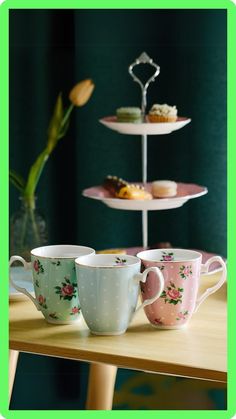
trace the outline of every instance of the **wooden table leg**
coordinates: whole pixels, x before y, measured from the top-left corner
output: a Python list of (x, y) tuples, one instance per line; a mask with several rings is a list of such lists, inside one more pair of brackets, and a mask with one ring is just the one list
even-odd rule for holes
[(90, 366), (89, 378), (87, 398), (86, 405), (86, 410), (112, 410), (113, 396), (117, 370), (117, 366), (95, 363), (91, 363)]
[(9, 350), (9, 405), (10, 403), (11, 397), (14, 383), (15, 375), (18, 361), (19, 353), (18, 351), (14, 350)]

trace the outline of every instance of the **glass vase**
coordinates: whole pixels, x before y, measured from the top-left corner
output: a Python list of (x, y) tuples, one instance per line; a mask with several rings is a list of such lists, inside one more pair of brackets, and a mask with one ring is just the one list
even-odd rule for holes
[(20, 201), (20, 206), (19, 210), (15, 212), (12, 216), (10, 220), (10, 255), (18, 255), (23, 257), (26, 261), (30, 262), (30, 251), (34, 248), (46, 245), (48, 244), (48, 231), (46, 221), (43, 215), (37, 210), (35, 203), (35, 198), (33, 205), (28, 202), (23, 198), (21, 196)]

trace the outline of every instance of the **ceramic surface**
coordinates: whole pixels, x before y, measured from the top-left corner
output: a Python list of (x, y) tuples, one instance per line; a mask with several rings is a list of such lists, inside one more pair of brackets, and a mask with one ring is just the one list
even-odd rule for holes
[(178, 117), (177, 121), (175, 122), (151, 123), (147, 122), (143, 123), (135, 123), (117, 122), (116, 116), (109, 116), (103, 118), (99, 120), (103, 125), (122, 134), (135, 135), (159, 135), (168, 134), (174, 131), (178, 130), (182, 128), (189, 123), (192, 119), (183, 117)]
[[(215, 256), (209, 259), (206, 264), (202, 265), (202, 254), (195, 251), (180, 249), (161, 249), (159, 250), (150, 250), (138, 253), (137, 256), (141, 259), (142, 265), (141, 271), (153, 265), (160, 269), (163, 274), (165, 283), (164, 289), (159, 299), (144, 309), (147, 317), (154, 326), (165, 329), (174, 329), (184, 327), (188, 322), (201, 303), (211, 294), (222, 286), (226, 278), (226, 265), (221, 257)], [(199, 281), (201, 272), (207, 272), (212, 264), (218, 261), (222, 267), (222, 274), (219, 280), (215, 286), (207, 290), (198, 298)], [(152, 272), (148, 276), (146, 283), (141, 284), (141, 290), (142, 300), (146, 299), (156, 291), (156, 282)]]
[(26, 289), (18, 287), (11, 277), (11, 283), (17, 290), (24, 293), (34, 302), (36, 306), (42, 313), (47, 321), (51, 323), (57, 323), (61, 324), (74, 322), (79, 319), (80, 311), (80, 307), (78, 295), (78, 291), (75, 268), (75, 258), (81, 255), (91, 254), (95, 252), (93, 249), (82, 246), (68, 246), (47, 246), (31, 250), (31, 265), (26, 263), (23, 259), (17, 256), (13, 256), (10, 261), (10, 264), (17, 260), (21, 260), (26, 269), (32, 269), (33, 284), (35, 295), (35, 299)]
[[(167, 198), (156, 198), (149, 200), (132, 200), (115, 198), (102, 186), (94, 186), (84, 190), (83, 192), (83, 196), (101, 201), (108, 206), (112, 208), (120, 209), (125, 210), (159, 210), (175, 208), (181, 207), (185, 203), (190, 199), (197, 198), (206, 194), (208, 191), (206, 187), (193, 184), (177, 183), (177, 194), (175, 197)], [(151, 183), (147, 183), (145, 188), (151, 192)]]
[[(139, 293), (139, 281), (146, 281), (146, 273), (140, 274), (140, 261), (136, 256), (120, 255), (98, 255), (79, 258), (75, 260), (81, 308), (83, 316), (91, 332), (95, 334), (106, 335), (116, 335), (124, 333), (132, 319), (135, 312)], [(161, 274), (156, 270), (155, 280), (158, 284), (158, 290), (152, 295), (151, 300), (144, 302), (144, 305), (148, 304), (160, 295), (164, 282)]]

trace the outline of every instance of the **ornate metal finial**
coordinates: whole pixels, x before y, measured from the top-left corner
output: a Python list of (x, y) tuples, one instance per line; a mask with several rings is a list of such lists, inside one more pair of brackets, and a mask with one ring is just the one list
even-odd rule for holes
[[(144, 118), (146, 107), (146, 101), (147, 87), (148, 89), (150, 83), (155, 81), (155, 78), (159, 75), (160, 71), (160, 67), (155, 63), (154, 64), (153, 59), (150, 58), (146, 52), (142, 52), (140, 56), (129, 66), (128, 70), (134, 81), (136, 82), (140, 85), (142, 93), (142, 106), (141, 104), (142, 114)], [(139, 78), (133, 73), (133, 69), (136, 65), (140, 65), (138, 64), (148, 64), (155, 68), (155, 71), (153, 75), (149, 78), (145, 84), (143, 84)]]

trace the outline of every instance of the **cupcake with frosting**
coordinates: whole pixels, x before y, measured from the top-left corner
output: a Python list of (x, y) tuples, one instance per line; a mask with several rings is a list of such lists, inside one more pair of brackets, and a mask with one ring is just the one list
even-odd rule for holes
[(177, 110), (176, 106), (170, 106), (166, 104), (154, 104), (150, 110), (148, 114), (148, 118), (149, 122), (155, 122), (153, 123), (164, 122), (175, 122), (177, 119)]

